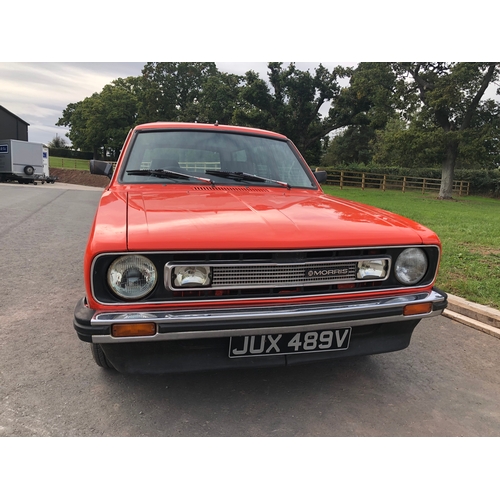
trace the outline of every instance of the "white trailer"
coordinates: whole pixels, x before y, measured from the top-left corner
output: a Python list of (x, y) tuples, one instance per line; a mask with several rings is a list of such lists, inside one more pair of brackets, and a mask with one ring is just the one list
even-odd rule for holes
[(23, 184), (30, 183), (36, 184), (38, 181), (52, 183), (56, 180), (49, 175), (48, 149), (42, 144), (10, 139), (6, 140), (0, 140), (0, 181), (16, 181)]

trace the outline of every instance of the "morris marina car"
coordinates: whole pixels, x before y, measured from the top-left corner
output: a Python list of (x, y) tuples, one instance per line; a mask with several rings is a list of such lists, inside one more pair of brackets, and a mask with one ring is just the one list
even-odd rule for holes
[(140, 125), (129, 133), (114, 171), (110, 163), (91, 161), (90, 172), (110, 176), (110, 181), (101, 198), (89, 236), (84, 259), (85, 296), (75, 305), (74, 326), (80, 340), (90, 343), (95, 362), (102, 367), (130, 373), (159, 373), (226, 368), (285, 365), (402, 350), (409, 345), (413, 330), (422, 319), (440, 314), (447, 304), (447, 295), (434, 287), (442, 249), (435, 233), (419, 224), (392, 213), (324, 194), (319, 182), (325, 181), (325, 172), (312, 172), (291, 140), (275, 132), (214, 124), (153, 123)]

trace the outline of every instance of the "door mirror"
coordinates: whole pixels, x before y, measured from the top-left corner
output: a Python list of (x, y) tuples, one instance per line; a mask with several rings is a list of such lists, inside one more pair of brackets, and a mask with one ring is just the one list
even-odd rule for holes
[(97, 160), (90, 160), (89, 165), (90, 173), (98, 175), (104, 175), (111, 179), (113, 172), (113, 165), (109, 162)]
[(315, 171), (313, 172), (316, 179), (320, 184), (325, 183), (327, 180), (327, 172), (325, 171)]

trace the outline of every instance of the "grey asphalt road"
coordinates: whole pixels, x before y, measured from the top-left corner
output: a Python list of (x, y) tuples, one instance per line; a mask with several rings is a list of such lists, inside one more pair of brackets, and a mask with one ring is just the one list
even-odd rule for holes
[(72, 327), (73, 307), (83, 294), (82, 261), (84, 247), (101, 190), (92, 188), (82, 189), (57, 183), (53, 185), (31, 186), (0, 184), (0, 252), (0, 436), (500, 436), (500, 340), (442, 317), (421, 322), (408, 349), (395, 353), (289, 368), (210, 372), (159, 376), (128, 376), (102, 370), (93, 363), (88, 345), (79, 341)]

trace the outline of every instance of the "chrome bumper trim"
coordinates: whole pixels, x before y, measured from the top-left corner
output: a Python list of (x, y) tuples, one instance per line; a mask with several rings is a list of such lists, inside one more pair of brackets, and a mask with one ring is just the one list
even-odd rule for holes
[[(395, 297), (385, 297), (363, 301), (296, 305), (284, 306), (203, 310), (147, 311), (132, 313), (95, 313), (90, 325), (97, 326), (151, 322), (157, 323), (157, 332), (154, 336), (140, 337), (123, 337), (117, 338), (110, 335), (94, 335), (91, 340), (95, 343), (115, 343), (207, 338), (253, 335), (294, 333), (300, 331), (310, 331), (376, 324), (418, 319), (440, 315), (447, 297), (434, 289), (433, 291)], [(285, 326), (255, 327), (242, 328), (236, 327), (235, 322), (242, 323), (252, 321), (303, 319), (309, 317), (312, 322)], [(430, 302), (439, 306), (429, 313), (409, 316), (402, 316), (403, 306)], [(229, 327), (215, 330), (202, 329), (205, 324), (222, 321), (227, 322)], [(378, 313), (375, 318), (356, 319), (356, 315)], [(195, 325), (195, 329), (187, 331), (176, 331), (176, 328), (185, 327), (191, 323)], [(158, 325), (167, 325), (171, 331), (159, 333)], [(396, 307), (401, 309), (400, 314), (387, 314)], [(350, 315), (348, 319), (340, 321), (335, 318), (346, 314)], [(331, 319), (325, 320), (318, 317), (331, 314)], [(133, 315), (139, 315), (134, 319)]]

